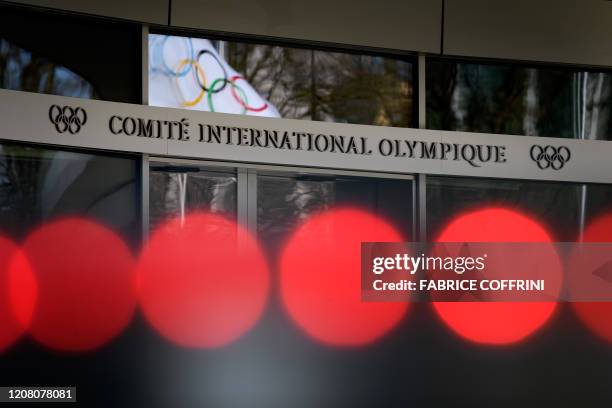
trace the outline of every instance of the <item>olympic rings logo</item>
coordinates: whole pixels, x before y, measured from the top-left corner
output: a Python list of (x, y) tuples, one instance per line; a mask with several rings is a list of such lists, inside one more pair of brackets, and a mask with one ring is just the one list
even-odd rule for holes
[[(214, 96), (228, 88), (234, 101), (242, 108), (242, 114), (249, 112), (262, 112), (268, 108), (268, 104), (264, 102), (261, 106), (250, 106), (246, 91), (237, 83), (246, 79), (240, 75), (230, 76), (224, 64), (216, 54), (210, 50), (204, 49), (195, 52), (191, 38), (181, 37), (185, 41), (188, 57), (180, 60), (174, 67), (170, 66), (164, 57), (164, 52), (169, 36), (164, 36), (162, 40), (158, 42), (152, 53), (155, 64), (164, 75), (175, 79), (182, 107), (193, 107), (199, 104), (205, 98), (209, 111), (215, 112)], [(199, 90), (196, 96), (192, 99), (186, 98), (179, 83), (180, 79), (192, 73), (194, 84)], [(211, 59), (220, 69), (222, 76), (211, 81), (207, 76), (202, 63), (205, 58)]]
[(540, 169), (552, 168), (554, 170), (559, 170), (571, 159), (571, 151), (565, 146), (561, 146), (557, 147), (549, 145), (543, 147), (539, 145), (533, 145), (530, 150), (530, 156)]
[(49, 118), (51, 122), (55, 127), (58, 133), (63, 133), (67, 131), (71, 134), (75, 134), (78, 133), (87, 121), (87, 113), (83, 108), (79, 107), (73, 108), (69, 106), (61, 107), (57, 105), (52, 105), (49, 110)]

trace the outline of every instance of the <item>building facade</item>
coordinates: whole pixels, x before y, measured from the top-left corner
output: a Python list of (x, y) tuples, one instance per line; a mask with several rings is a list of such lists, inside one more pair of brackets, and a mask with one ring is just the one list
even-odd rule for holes
[[(527, 230), (508, 232), (518, 220), (529, 219), (552, 242), (607, 241), (612, 194), (612, 51), (606, 40), (612, 37), (612, 5), (605, 1), (497, 1), (465, 0), (353, 2), (138, 0), (122, 2), (28, 0), (0, 3), (0, 231), (4, 238), (33, 251), (45, 227), (66, 221), (91, 222), (112, 232), (135, 260), (143, 256), (145, 244), (173, 218), (185, 223), (194, 213), (218, 216), (240, 226), (258, 243), (268, 272), (265, 284), (258, 280), (247, 289), (229, 285), (246, 300), (223, 315), (221, 320), (238, 322), (253, 309), (259, 312), (228, 338), (195, 340), (173, 323), (198, 324), (178, 308), (159, 323), (155, 305), (169, 300), (151, 291), (148, 305), (126, 302), (126, 318), (97, 324), (100, 338), (81, 332), (78, 313), (62, 327), (50, 328), (33, 318), (31, 330), (0, 339), (1, 385), (77, 386), (78, 401), (85, 406), (335, 406), (464, 405), (469, 406), (602, 405), (612, 400), (612, 307), (607, 303), (507, 304), (497, 311), (497, 305), (462, 304), (450, 310), (425, 302), (415, 303), (385, 327), (378, 315), (343, 326), (340, 301), (297, 308), (305, 282), (290, 284), (285, 273), (288, 249), (307, 220), (326, 212), (345, 210), (359, 237), (360, 213), (386, 220), (399, 234), (395, 241), (438, 241), (462, 215), (472, 223), (463, 241), (532, 240)], [(109, 299), (102, 281), (74, 297)], [(40, 297), (58, 307), (56, 315), (76, 309), (71, 301)], [(363, 310), (346, 308), (346, 322)], [(173, 266), (168, 269), (166, 289), (171, 288)], [(91, 241), (91, 260), (101, 253)]]

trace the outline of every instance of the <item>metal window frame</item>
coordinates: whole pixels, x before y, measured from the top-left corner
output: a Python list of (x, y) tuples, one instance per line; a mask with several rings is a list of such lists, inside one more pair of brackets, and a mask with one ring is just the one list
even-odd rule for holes
[[(141, 221), (142, 243), (147, 242), (149, 235), (149, 225), (150, 220), (149, 215), (149, 167), (150, 169), (149, 156), (146, 154), (142, 154), (141, 157), (141, 214)], [(144, 24), (141, 27), (141, 102), (144, 106), (149, 104), (148, 96), (149, 90), (149, 56), (148, 47), (149, 26)]]
[[(414, 186), (416, 190), (413, 195), (417, 201), (414, 204), (416, 211), (415, 221), (418, 222), (418, 232), (417, 239), (421, 242), (426, 242), (427, 238), (426, 211), (427, 178), (425, 173), (418, 173)], [(426, 58), (425, 54), (419, 54), (417, 65), (417, 96), (418, 100), (417, 104), (418, 114), (418, 129), (427, 129), (426, 116)]]

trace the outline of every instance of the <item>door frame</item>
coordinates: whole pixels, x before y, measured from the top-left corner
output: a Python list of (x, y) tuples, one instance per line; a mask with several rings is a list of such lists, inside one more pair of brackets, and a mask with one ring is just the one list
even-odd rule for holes
[(313, 175), (324, 175), (374, 179), (391, 179), (412, 181), (412, 227), (411, 236), (421, 240), (425, 239), (420, 234), (425, 231), (424, 220), (424, 196), (424, 175), (403, 174), (391, 173), (333, 169), (317, 167), (309, 167), (274, 165), (209, 160), (205, 160), (143, 155), (141, 171), (142, 179), (142, 225), (143, 241), (147, 240), (149, 233), (149, 178), (151, 165), (159, 164), (172, 165), (188, 165), (208, 168), (212, 171), (228, 171), (236, 173), (237, 187), (237, 221), (248, 229), (253, 236), (257, 236), (257, 198), (258, 174), (276, 174), (289, 176), (306, 174)]

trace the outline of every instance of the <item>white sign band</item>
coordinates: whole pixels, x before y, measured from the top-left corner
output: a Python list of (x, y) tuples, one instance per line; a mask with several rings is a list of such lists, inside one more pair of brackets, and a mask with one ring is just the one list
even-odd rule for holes
[(607, 141), (582, 140), (370, 126), (285, 119), (278, 119), (155, 107), (53, 96), (0, 89), (0, 119), (4, 127), (0, 139), (55, 145), (188, 158), (264, 164), (270, 164), (406, 174), (410, 173), (581, 182), (612, 183), (612, 143)]

